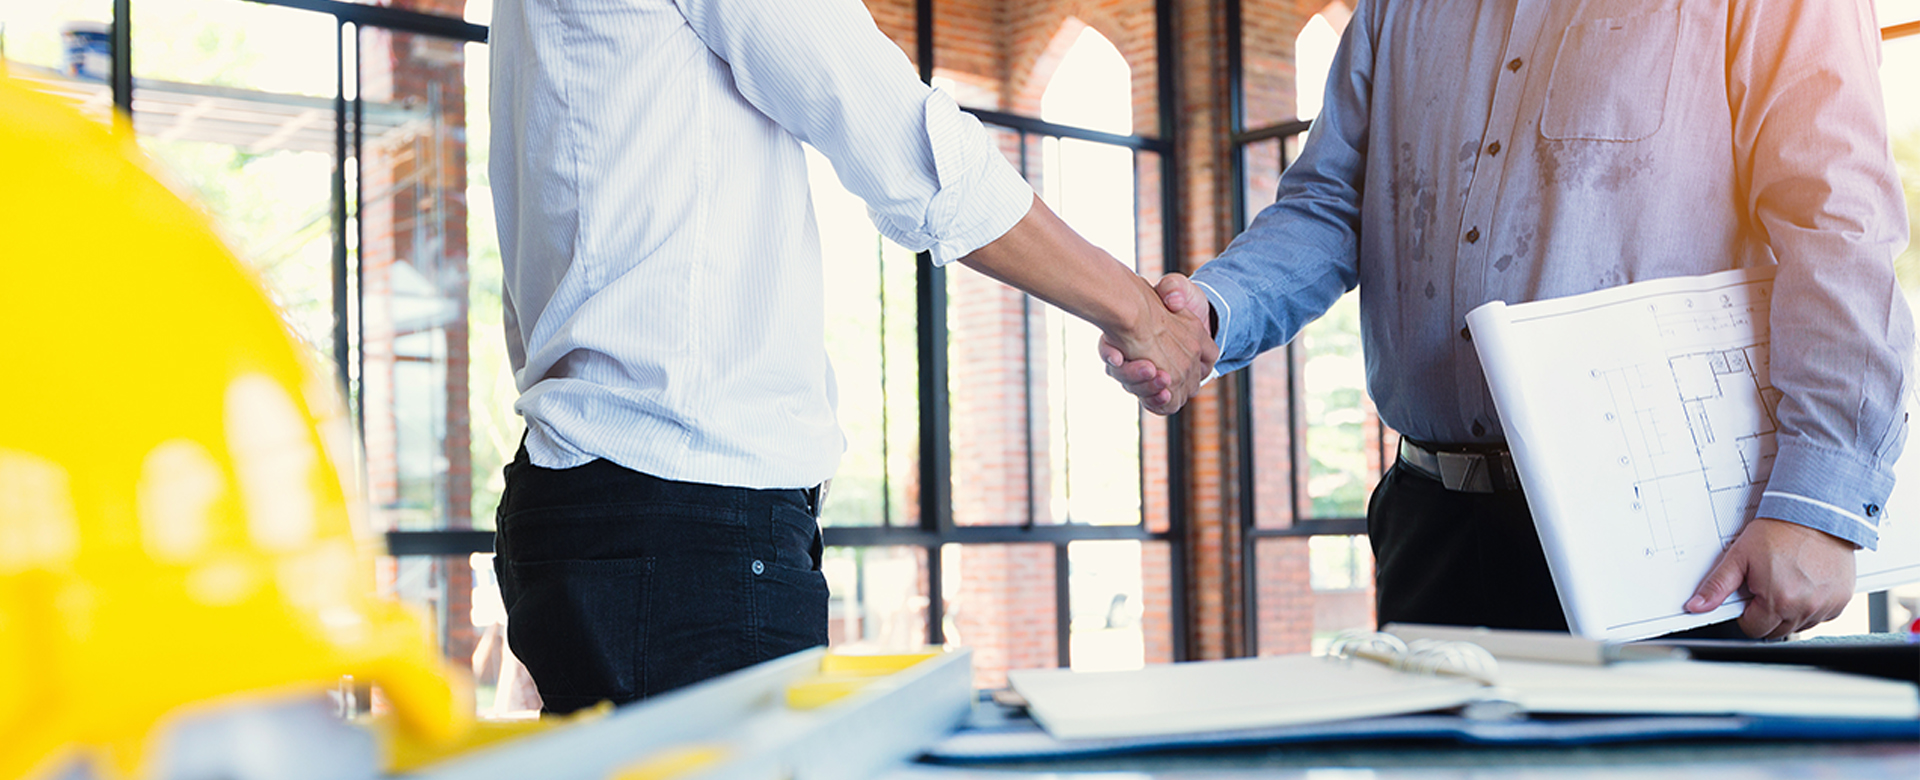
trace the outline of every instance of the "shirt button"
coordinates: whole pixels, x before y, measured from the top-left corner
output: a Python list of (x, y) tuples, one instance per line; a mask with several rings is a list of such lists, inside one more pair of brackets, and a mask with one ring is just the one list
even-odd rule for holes
[(1513, 58), (1506, 66), (1508, 70), (1516, 72), (1522, 67), (1522, 60), (1519, 58)]
[(1463, 340), (1471, 341), (1471, 336), (1469, 327), (1463, 326), (1458, 333)]
[(1487, 152), (1490, 156), (1499, 154), (1502, 145), (1497, 141), (1493, 141), (1487, 148)]
[(1865, 507), (1867, 516), (1874, 517), (1878, 515), (1880, 511), (1880, 506), (1876, 504), (1870, 504)]
[(1480, 236), (1478, 229), (1474, 226), (1465, 236), (1465, 240), (1469, 243), (1477, 243)]

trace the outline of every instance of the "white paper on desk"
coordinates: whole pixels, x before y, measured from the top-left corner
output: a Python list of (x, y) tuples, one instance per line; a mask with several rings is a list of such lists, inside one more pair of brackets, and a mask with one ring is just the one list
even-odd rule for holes
[[(1653, 280), (1580, 295), (1510, 306), (1497, 302), (1474, 309), (1467, 317), (1570, 629), (1579, 635), (1616, 640), (1639, 639), (1737, 617), (1745, 607), (1739, 594), (1712, 612), (1692, 616), (1682, 606), (1726, 547), (1753, 516), (1770, 473), (1776, 448), (1773, 410), (1780, 395), (1769, 383), (1768, 317), (1774, 267), (1765, 266), (1706, 275)], [(1881, 553), (1862, 553), (1857, 569), (1862, 590), (1920, 578), (1920, 537), (1900, 495), (1915, 490), (1917, 479), (1904, 480), (1882, 521)]]
[(1497, 676), (1502, 693), (1527, 713), (1596, 714), (1729, 714), (1798, 717), (1910, 719), (1920, 716), (1920, 694), (1913, 683), (1797, 666), (1677, 660), (1633, 661), (1602, 665), (1573, 665), (1501, 660)]
[(1460, 706), (1483, 694), (1482, 683), (1464, 678), (1402, 673), (1372, 662), (1303, 655), (1154, 665), (1139, 670), (1077, 673), (1067, 669), (1010, 671), (1009, 684), (1027, 700), (1030, 714), (1057, 739), (1101, 738), (1187, 734), (1419, 712)]

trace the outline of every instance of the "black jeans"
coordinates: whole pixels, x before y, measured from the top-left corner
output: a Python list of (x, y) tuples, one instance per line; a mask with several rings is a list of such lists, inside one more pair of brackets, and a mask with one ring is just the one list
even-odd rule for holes
[[(1476, 493), (1449, 491), (1437, 481), (1397, 463), (1384, 476), (1372, 495), (1367, 512), (1370, 541), (1375, 556), (1377, 621), (1381, 624), (1402, 622), (1566, 632), (1567, 626), (1523, 493)], [(1744, 638), (1733, 621), (1729, 621), (1668, 635), (1687, 638)]]
[(505, 469), (507, 486), (499, 508), (495, 566), (508, 616), (508, 643), (535, 680), (547, 712), (565, 713), (606, 700), (624, 704), (827, 642), (827, 586), (820, 570), (821, 538), (809, 491), (744, 489), (664, 480), (599, 459), (574, 468), (554, 470), (531, 465), (523, 448)]

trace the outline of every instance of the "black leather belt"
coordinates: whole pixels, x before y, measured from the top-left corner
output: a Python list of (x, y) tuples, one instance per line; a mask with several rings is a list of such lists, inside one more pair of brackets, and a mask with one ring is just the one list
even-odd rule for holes
[(1423, 445), (1402, 437), (1399, 448), (1399, 463), (1420, 474), (1440, 482), (1448, 490), (1463, 492), (1484, 493), (1518, 492), (1521, 486), (1510, 452), (1498, 447), (1476, 447), (1472, 449), (1455, 449)]

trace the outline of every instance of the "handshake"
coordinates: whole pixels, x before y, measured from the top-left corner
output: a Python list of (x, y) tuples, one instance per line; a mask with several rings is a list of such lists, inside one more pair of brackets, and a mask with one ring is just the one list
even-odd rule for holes
[(1155, 300), (1141, 307), (1145, 312), (1131, 328), (1111, 328), (1104, 330), (1097, 349), (1109, 375), (1119, 382), (1128, 392), (1140, 398), (1143, 408), (1164, 416), (1180, 410), (1208, 376), (1219, 354), (1212, 330), (1210, 304), (1204, 293), (1185, 275), (1169, 273), (1152, 289)]

